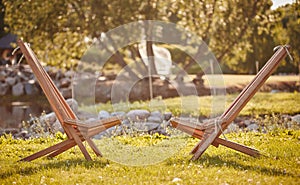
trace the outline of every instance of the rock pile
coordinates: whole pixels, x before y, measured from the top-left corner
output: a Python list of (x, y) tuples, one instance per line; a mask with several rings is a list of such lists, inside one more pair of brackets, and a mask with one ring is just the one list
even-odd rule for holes
[[(110, 137), (111, 136), (127, 134), (134, 134), (147, 133), (152, 134), (157, 133), (165, 135), (168, 135), (167, 129), (170, 125), (168, 121), (172, 116), (172, 113), (162, 113), (158, 111), (149, 112), (148, 110), (132, 110), (126, 113), (124, 112), (114, 112), (110, 113), (102, 109), (97, 115), (85, 112), (78, 111), (78, 106), (77, 102), (73, 99), (68, 99), (67, 102), (78, 116), (80, 120), (86, 120), (86, 125), (87, 124), (96, 120), (99, 120), (115, 116), (123, 116), (122, 124), (116, 126), (108, 129), (105, 131), (95, 136), (95, 138), (100, 138), (104, 136)], [(8, 130), (7, 131), (11, 133), (17, 138), (34, 138), (43, 136), (47, 136), (59, 132), (65, 133), (61, 125), (57, 119), (55, 113), (51, 112), (51, 113), (43, 115), (38, 118), (34, 118), (24, 123), (22, 128), (18, 131), (15, 129), (13, 133)]]
[[(28, 65), (19, 65), (17, 66), (0, 66), (0, 96), (2, 96), (10, 94), (14, 96), (31, 95), (37, 95), (43, 93), (31, 69)], [(45, 67), (45, 69), (61, 92), (65, 98), (70, 98), (72, 95), (71, 84), (72, 72), (68, 72), (64, 73), (60, 70), (53, 67)]]
[[(132, 135), (144, 133), (151, 134), (157, 133), (159, 134), (168, 135), (167, 129), (170, 125), (168, 121), (172, 116), (172, 113), (168, 112), (164, 113), (157, 111), (149, 112), (151, 111), (140, 109), (136, 109), (138, 110), (132, 110), (126, 113), (124, 112), (115, 112), (111, 113), (111, 114), (106, 111), (103, 111), (103, 110), (99, 112), (98, 119), (103, 119), (108, 118), (114, 116), (122, 116), (123, 118), (122, 124), (112, 128), (108, 129), (104, 132), (96, 136), (96, 138), (99, 138), (103, 136), (121, 135), (125, 134), (128, 135)], [(106, 115), (105, 117), (102, 115)]]
[[(169, 135), (169, 131), (171, 128), (169, 121), (172, 116), (171, 112), (162, 113), (158, 111), (150, 111), (141, 109), (135, 110), (131, 110), (128, 112), (114, 112), (110, 113), (104, 110), (99, 111), (98, 115), (90, 113), (79, 111), (77, 102), (73, 99), (68, 99), (67, 102), (78, 116), (79, 120), (85, 120), (86, 124), (98, 120), (109, 118), (115, 116), (120, 116), (123, 118), (121, 124), (114, 127), (110, 128), (95, 136), (96, 140), (104, 137), (108, 137), (120, 135), (125, 135), (123, 134), (134, 136), (142, 133), (151, 134), (157, 133), (165, 135)], [(55, 115), (52, 111), (51, 113), (43, 115), (37, 118), (33, 118), (25, 123), (21, 129), (8, 129), (0, 130), (0, 136), (6, 133), (11, 133), (16, 138), (33, 138), (50, 135), (58, 132), (65, 133)], [(281, 127), (286, 128), (299, 128), (300, 124), (300, 115), (291, 116), (287, 115), (282, 115), (281, 117), (271, 118), (277, 121), (273, 122), (269, 120), (263, 120), (263, 118), (257, 120), (245, 117), (243, 118), (238, 117), (224, 132), (225, 133), (243, 131), (251, 131), (258, 132), (256, 131), (266, 132), (275, 128)], [(195, 118), (181, 118), (186, 119), (192, 122), (198, 122), (199, 120)], [(207, 120), (201, 120), (201, 122), (205, 122)]]
[[(74, 90), (79, 89), (81, 94), (85, 92), (81, 85), (87, 80), (87, 83), (91, 83), (96, 86), (90, 88), (95, 88), (95, 100), (98, 102), (106, 102), (111, 101), (112, 88), (113, 86), (118, 89), (114, 97), (118, 101), (123, 101), (129, 99), (130, 101), (143, 100), (147, 100), (150, 98), (149, 89), (149, 78), (140, 79), (130, 90), (130, 94), (124, 96), (124, 92), (127, 92), (128, 88), (128, 78), (122, 78), (115, 81), (116, 75), (107, 75), (98, 77), (96, 82), (92, 81), (96, 79), (94, 74), (86, 72), (81, 74), (76, 73), (77, 82), (74, 82)], [(35, 95), (42, 94), (42, 91), (30, 67), (27, 65), (22, 64), (17, 66), (0, 66), (0, 96), (8, 95), (10, 94), (14, 96), (31, 95)], [(164, 80), (157, 77), (152, 77), (153, 95), (154, 97), (158, 97), (166, 98), (180, 96), (177, 91), (181, 91), (182, 94), (189, 95), (194, 95), (196, 89), (199, 95), (210, 95), (210, 89), (204, 87), (202, 77), (197, 76), (192, 82), (186, 84), (175, 81), (171, 83), (166, 79)], [(61, 70), (54, 67), (45, 66), (45, 69), (62, 94), (66, 99), (72, 97), (72, 78), (74, 75), (74, 71), (68, 71), (64, 72)], [(90, 92), (88, 88), (88, 95), (90, 98)]]

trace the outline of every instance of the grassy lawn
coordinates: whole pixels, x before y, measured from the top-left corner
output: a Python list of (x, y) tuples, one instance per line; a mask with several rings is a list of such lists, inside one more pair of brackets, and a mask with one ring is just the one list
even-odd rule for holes
[[(0, 137), (0, 184), (133, 184), (264, 184), (300, 184), (300, 155), (299, 151), (300, 143), (300, 134), (299, 125), (294, 130), (276, 126), (266, 133), (256, 132), (241, 132), (226, 134), (227, 139), (258, 149), (263, 154), (259, 158), (254, 158), (221, 146), (217, 148), (210, 146), (200, 159), (196, 161), (190, 161), (190, 152), (198, 140), (177, 132), (174, 136), (148, 135), (142, 135), (134, 137), (120, 136), (94, 140), (105, 157), (99, 158), (92, 156), (95, 160), (91, 162), (87, 162), (77, 147), (66, 152), (52, 159), (43, 158), (30, 162), (16, 162), (21, 158), (59, 142), (65, 137), (60, 134), (53, 138), (43, 138), (24, 140), (19, 140), (6, 136)], [(257, 93), (240, 114), (241, 116), (250, 116), (284, 114), (294, 115), (300, 113), (300, 93)], [(134, 102), (129, 105), (121, 104), (115, 106), (120, 110), (128, 105), (130, 109), (143, 108), (153, 110), (170, 111), (175, 115), (183, 114), (209, 116), (212, 108), (212, 97), (182, 97), (162, 100), (156, 99), (151, 102)], [(96, 109), (101, 109), (113, 111), (113, 107), (109, 104), (99, 104)], [(237, 95), (227, 95), (225, 105), (228, 106)], [(265, 119), (264, 121), (271, 125), (280, 124), (274, 119)], [(196, 103), (202, 106), (198, 109), (193, 108)], [(188, 104), (183, 107), (183, 102)]]
[[(151, 111), (158, 110), (165, 112), (172, 112), (174, 116), (183, 115), (188, 115), (209, 117), (213, 112), (220, 114), (232, 103), (237, 96), (237, 94), (231, 94), (233, 95), (219, 96), (207, 96), (197, 97), (193, 96), (183, 97), (170, 98), (166, 99), (155, 99), (151, 101), (153, 102), (145, 101), (141, 102), (137, 101), (129, 104), (125, 103), (116, 104), (112, 106), (110, 103), (104, 104), (99, 104), (94, 107), (82, 107), (83, 110), (94, 112), (92, 111), (106, 110), (111, 112), (114, 111), (128, 111), (128, 109), (147, 109)], [(241, 110), (240, 116), (252, 116), (270, 114), (285, 114), (294, 115), (300, 113), (300, 108), (299, 104), (300, 100), (300, 93), (274, 93), (276, 94), (268, 93), (261, 93), (254, 94), (254, 96), (248, 103), (242, 111)], [(216, 105), (212, 104), (216, 101)]]
[[(83, 156), (77, 148), (64, 153), (53, 159), (42, 158), (31, 162), (17, 162), (19, 159), (59, 141), (59, 139), (45, 139), (17, 140), (2, 137), (0, 140), (0, 184), (296, 184), (300, 184), (300, 172), (299, 168), (300, 162), (299, 144), (300, 134), (300, 130), (287, 130), (279, 129), (266, 134), (249, 132), (250, 133), (234, 133), (226, 135), (228, 139), (253, 147), (261, 151), (263, 155), (257, 158), (247, 156), (224, 147), (215, 148), (211, 146), (199, 160), (191, 162), (189, 152), (198, 140), (185, 136), (181, 136), (186, 140), (185, 145), (172, 155), (166, 159), (156, 164), (141, 166), (124, 165), (107, 159), (112, 157), (105, 152), (119, 148), (104, 139), (96, 141), (104, 155), (102, 158), (97, 158), (92, 162), (85, 161)], [(141, 141), (148, 159), (156, 160), (159, 147), (155, 147), (151, 150), (146, 150), (150, 145), (155, 146), (159, 144), (162, 140), (158, 138), (159, 142), (155, 142), (144, 139), (136, 138)], [(174, 148), (173, 143), (166, 142), (164, 146)], [(119, 151), (115, 150), (113, 155), (120, 155), (123, 151)], [(122, 145), (135, 145), (129, 139), (127, 143)], [(133, 160), (134, 156), (130, 159)]]
[[(222, 77), (224, 79), (224, 83), (226, 87), (236, 85), (247, 84), (256, 76), (254, 75), (239, 75), (223, 74)], [(267, 83), (282, 82), (299, 81), (300, 79), (299, 75), (284, 75), (286, 76), (271, 75), (266, 82)], [(205, 75), (203, 78), (206, 86), (208, 85), (208, 79), (212, 79), (212, 81), (214, 77), (209, 75)], [(220, 78), (219, 76), (218, 78)]]

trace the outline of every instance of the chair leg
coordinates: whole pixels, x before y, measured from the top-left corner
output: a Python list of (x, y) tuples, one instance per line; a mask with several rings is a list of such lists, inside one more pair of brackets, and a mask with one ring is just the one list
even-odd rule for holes
[(217, 143), (227, 147), (238, 151), (248, 155), (256, 157), (260, 155), (260, 152), (259, 151), (249, 147), (233, 142), (226, 140), (224, 140), (220, 138), (216, 138), (214, 142), (218, 142)]
[(70, 132), (73, 138), (83, 154), (86, 159), (86, 160), (91, 161), (92, 159), (88, 152), (83, 144), (81, 139), (80, 138), (77, 134), (75, 130), (72, 126), (68, 126), (69, 129), (68, 129)]
[(31, 161), (38, 158), (46, 155), (52, 152), (60, 149), (60, 148), (70, 144), (70, 143), (75, 142), (69, 139), (64, 141), (63, 141), (57, 144), (45, 149), (31, 155), (20, 160), (21, 161)]
[(95, 144), (90, 138), (86, 138), (86, 142), (87, 141), (89, 145), (92, 149), (96, 155), (102, 157), (102, 154)]
[(191, 154), (195, 154), (195, 153), (198, 149), (200, 145), (200, 142), (198, 142), (194, 147), (190, 153)]
[(205, 133), (203, 139), (199, 142), (199, 146), (195, 153), (194, 154), (192, 158), (192, 160), (197, 160), (204, 152), (209, 146), (210, 145), (213, 143), (217, 136), (219, 132), (219, 128), (215, 128), (217, 129), (212, 131), (213, 132), (206, 130), (208, 131), (205, 131), (209, 133)]
[[(256, 150), (243, 145), (226, 140), (225, 140), (221, 138), (216, 138), (211, 144), (216, 147), (218, 147), (220, 144), (229, 148), (233, 149), (251, 156), (258, 156), (260, 155), (259, 151)], [(177, 128), (191, 135), (196, 138), (200, 139), (201, 141), (203, 138), (204, 133), (202, 130), (198, 130), (194, 128), (184, 125), (178, 124)], [(198, 150), (200, 146), (200, 141), (193, 149), (191, 152), (191, 154), (195, 154), (197, 150)]]
[[(224, 146), (232, 149), (243, 153), (248, 155), (256, 157), (260, 155), (260, 152), (257, 150), (240, 144), (230, 141), (219, 138), (216, 138), (214, 142), (211, 144), (214, 145), (216, 147), (218, 147), (218, 145), (222, 145)], [(193, 149), (191, 152), (191, 154), (195, 154), (195, 153), (198, 149), (200, 145), (200, 141)]]
[(73, 139), (73, 142), (55, 151), (48, 155), (47, 157), (52, 158), (58, 155), (71, 148), (75, 146), (76, 144), (76, 143)]
[[(74, 142), (69, 144), (50, 154), (47, 156), (51, 158), (56, 156), (73, 147), (76, 146), (76, 142), (74, 140)], [(86, 139), (86, 140), (91, 148), (92, 148), (96, 155), (102, 157), (102, 154), (101, 153), (96, 146), (93, 141), (89, 138)]]

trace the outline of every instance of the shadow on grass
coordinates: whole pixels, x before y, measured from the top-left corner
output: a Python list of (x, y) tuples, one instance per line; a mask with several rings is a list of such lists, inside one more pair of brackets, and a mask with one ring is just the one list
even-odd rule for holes
[[(250, 161), (251, 158), (252, 157), (237, 153), (232, 153), (234, 154), (221, 154), (218, 156), (211, 156), (207, 154), (203, 154), (198, 160), (194, 161), (190, 160), (192, 156), (181, 158), (176, 157), (172, 158), (170, 158), (166, 161), (166, 165), (182, 164), (183, 163), (187, 164), (192, 163), (194, 164), (203, 166), (204, 170), (205, 168), (214, 167), (218, 167), (220, 168), (225, 167), (232, 168), (238, 171), (251, 171), (271, 176), (283, 176), (296, 177), (297, 175), (290, 173), (284, 171), (277, 168), (268, 167), (264, 166), (260, 166), (251, 160)], [(258, 157), (254, 158), (261, 162), (261, 159), (265, 159), (269, 157), (263, 156)], [(244, 164), (239, 161), (249, 161), (249, 163), (248, 164)], [(236, 160), (234, 159), (228, 159), (231, 158), (236, 158)]]
[[(78, 159), (63, 160), (57, 161), (59, 160), (46, 160), (40, 163), (26, 162), (15, 162), (15, 166), (14, 164), (16, 170), (10, 170), (6, 172), (0, 173), (0, 179), (4, 179), (10, 176), (15, 174), (24, 175), (30, 175), (49, 169), (59, 169), (67, 171), (73, 167), (79, 166), (83, 167), (87, 169), (96, 168), (104, 168), (109, 162), (108, 160), (102, 159), (94, 161), (89, 161), (83, 160), (78, 158)], [(37, 166), (33, 167), (34, 166), (26, 167), (21, 167), (22, 163), (24, 164), (27, 163), (31, 163)]]
[[(250, 165), (248, 165), (237, 162), (241, 159), (244, 160), (244, 155), (243, 157), (242, 154), (232, 154), (232, 156), (214, 156), (204, 155), (198, 160), (193, 162), (193, 163), (198, 164), (204, 164), (205, 167), (220, 167), (220, 168), (225, 166), (237, 170), (243, 171), (247, 170), (248, 171), (252, 171), (267, 175), (276, 176), (284, 176), (295, 177), (295, 175), (290, 173), (285, 172), (285, 171), (274, 168), (269, 167), (271, 168), (255, 165), (248, 164)], [(237, 159), (238, 160), (225, 159), (223, 159), (228, 157), (236, 157)], [(257, 157), (257, 159), (264, 158), (266, 158), (263, 156), (259, 156), (261, 157)], [(249, 160), (249, 164), (254, 162)], [(245, 156), (245, 157), (249, 157), (247, 156)], [(223, 164), (227, 163), (226, 164), (226, 165)]]

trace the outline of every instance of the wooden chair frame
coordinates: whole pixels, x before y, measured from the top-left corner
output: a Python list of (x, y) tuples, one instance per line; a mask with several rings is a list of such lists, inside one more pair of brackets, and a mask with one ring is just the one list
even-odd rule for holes
[(277, 67), (279, 63), (289, 52), (290, 46), (279, 46), (274, 54), (263, 67), (254, 78), (243, 90), (233, 102), (229, 108), (219, 117), (214, 119), (207, 123), (199, 125), (196, 125), (178, 118), (171, 118), (170, 122), (172, 126), (181, 130), (201, 140), (194, 148), (191, 152), (193, 155), (192, 160), (198, 159), (205, 151), (208, 147), (210, 145), (217, 147), (221, 144), (222, 145), (252, 156), (258, 156), (261, 154), (257, 150), (226, 140), (219, 138), (222, 133), (237, 116), (244, 107), (264, 83)]
[(20, 48), (37, 79), (52, 108), (55, 113), (65, 132), (68, 138), (68, 139), (57, 144), (22, 159), (20, 161), (31, 161), (38, 158), (46, 155), (49, 157), (53, 157), (77, 145), (80, 149), (84, 156), (86, 160), (93, 160), (83, 144), (84, 141), (86, 141), (97, 156), (102, 156), (101, 152), (100, 152), (91, 138), (95, 135), (109, 128), (121, 123), (120, 117), (114, 117), (106, 119), (96, 121), (92, 123), (85, 123), (79, 120), (57, 88), (54, 83), (41, 64), (32, 50), (26, 42), (25, 44), (22, 40), (18, 40), (18, 44)]

